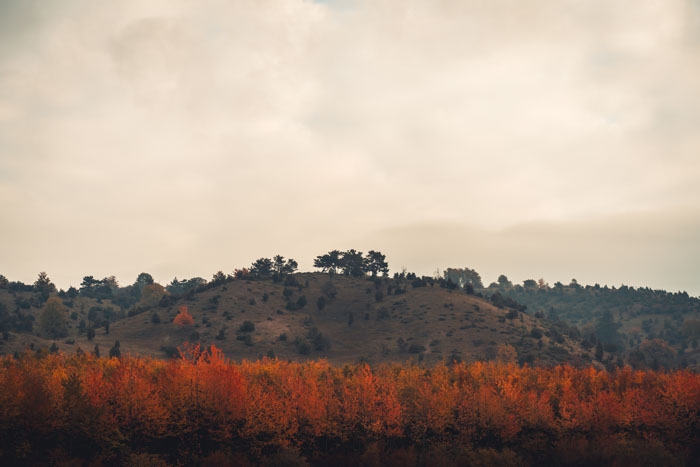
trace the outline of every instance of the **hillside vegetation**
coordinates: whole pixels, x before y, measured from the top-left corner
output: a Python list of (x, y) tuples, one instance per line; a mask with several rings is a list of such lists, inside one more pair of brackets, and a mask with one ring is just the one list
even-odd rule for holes
[[(71, 298), (48, 300), (49, 304), (57, 300), (65, 308), (62, 329), (57, 335), (46, 335), (39, 324), (47, 304), (40, 306), (34, 292), (3, 292), (5, 302), (30, 303), (29, 307), (17, 311), (18, 321), (34, 323), (37, 332), (7, 331), (0, 347), (4, 353), (21, 352), (28, 347), (35, 349), (54, 347), (65, 352), (92, 351), (97, 345), (105, 356), (118, 340), (120, 352), (166, 358), (173, 355), (184, 342), (198, 342), (204, 345), (216, 344), (228, 356), (235, 359), (257, 359), (264, 356), (292, 360), (325, 358), (336, 363), (364, 361), (369, 362), (412, 360), (427, 363), (500, 359), (546, 365), (570, 361), (580, 364), (590, 363), (592, 357), (575, 339), (559, 335), (548, 321), (509, 309), (497, 307), (482, 298), (445, 287), (434, 281), (415, 287), (403, 279), (362, 278), (316, 273), (296, 273), (280, 281), (230, 278), (222, 282), (203, 285), (181, 296), (165, 294), (157, 303), (125, 310), (109, 299), (97, 300), (79, 295)], [(185, 309), (191, 320), (175, 320)]]
[(700, 354), (700, 298), (691, 297), (685, 292), (669, 293), (665, 291), (623, 286), (618, 288), (598, 285), (581, 286), (574, 280), (568, 285), (557, 283), (551, 287), (543, 281), (526, 280), (523, 285), (514, 285), (502, 280), (500, 284), (493, 284), (487, 289), (483, 290), (483, 294), (498, 294), (526, 305), (528, 312), (534, 316), (543, 317), (554, 323), (561, 322), (577, 328), (580, 332), (584, 346), (604, 355), (602, 359), (610, 366), (618, 364), (620, 360), (638, 369), (679, 368), (691, 367), (699, 370)]
[(0, 353), (17, 355), (28, 352), (89, 352), (103, 356), (127, 354), (171, 358), (185, 342), (217, 345), (228, 358), (253, 360), (266, 357), (297, 361), (324, 358), (334, 363), (410, 361), (426, 365), (495, 360), (547, 366), (565, 362), (579, 366), (592, 364), (611, 369), (629, 364), (638, 369), (685, 368), (699, 369), (700, 299), (648, 289), (620, 288), (555, 284), (552, 288), (542, 280), (514, 285), (505, 277), (485, 288), (476, 270), (448, 268), (442, 277), (419, 277), (406, 271), (389, 276), (388, 264), (381, 252), (333, 251), (315, 258), (316, 273), (298, 273), (296, 261), (279, 256), (258, 259), (250, 267), (227, 274), (218, 271), (210, 280), (192, 278), (159, 285), (148, 273), (140, 273), (132, 285), (120, 286), (114, 277), (99, 279), (85, 275), (79, 289), (57, 290), (46, 273), (41, 273), (33, 285), (11, 282), (0, 275)]

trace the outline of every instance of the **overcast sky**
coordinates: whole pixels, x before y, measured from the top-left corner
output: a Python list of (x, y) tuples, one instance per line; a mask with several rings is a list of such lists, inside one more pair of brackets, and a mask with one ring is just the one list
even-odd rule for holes
[(297, 259), (302, 269), (311, 270), (313, 258), (332, 249), (381, 249), (392, 268), (432, 275), (437, 268), (472, 267), (489, 283), (504, 273), (513, 281), (542, 277), (549, 282), (645, 286), (700, 295), (700, 1), (539, 0), (535, 1), (364, 0), (167, 0), (99, 2), (88, 0), (0, 0), (0, 275), (32, 283), (42, 270), (60, 287), (77, 286), (85, 275), (114, 276), (125, 286), (144, 270), (163, 283), (247, 266), (258, 257), (279, 254)]

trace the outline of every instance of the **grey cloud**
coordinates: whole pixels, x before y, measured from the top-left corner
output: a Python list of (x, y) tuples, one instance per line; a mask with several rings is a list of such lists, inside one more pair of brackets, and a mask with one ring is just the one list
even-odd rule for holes
[[(457, 233), (445, 236), (441, 225), (474, 225), (477, 231), (466, 236), (504, 270), (534, 268), (534, 257), (519, 255), (517, 245), (532, 243), (532, 234), (521, 229), (490, 235), (527, 222), (575, 223), (583, 218), (610, 218), (621, 213), (682, 211), (697, 220), (699, 119), (697, 3), (683, 0), (629, 7), (628, 2), (543, 1), (533, 5), (515, 1), (474, 2), (364, 1), (207, 1), (202, 4), (176, 0), (133, 2), (5, 2), (0, 55), (0, 202), (5, 217), (0, 239), (16, 246), (6, 260), (7, 274), (28, 281), (42, 268), (72, 284), (83, 274), (116, 274), (124, 281), (146, 269), (165, 276), (203, 275), (209, 269), (230, 269), (275, 251), (304, 260), (330, 248), (352, 248), (352, 240), (404, 225), (430, 225), (418, 247), (406, 248), (397, 261), (417, 270), (451, 264), (450, 249), (435, 250), (429, 239), (460, 238)], [(540, 249), (542, 266), (563, 253), (572, 233), (550, 228), (543, 235), (552, 247)], [(620, 234), (595, 246), (605, 253), (618, 250), (632, 258), (650, 243), (623, 243)], [(678, 249), (657, 249), (660, 261), (693, 271)], [(616, 270), (621, 282), (638, 272), (627, 259)], [(600, 231), (582, 229), (589, 252)], [(586, 264), (587, 255), (571, 255), (570, 265)], [(55, 232), (51, 243), (42, 243), (37, 232)], [(393, 248), (389, 239), (382, 242), (361, 248)], [(645, 233), (654, 223), (641, 223), (636, 230)], [(401, 235), (391, 237), (400, 251)]]

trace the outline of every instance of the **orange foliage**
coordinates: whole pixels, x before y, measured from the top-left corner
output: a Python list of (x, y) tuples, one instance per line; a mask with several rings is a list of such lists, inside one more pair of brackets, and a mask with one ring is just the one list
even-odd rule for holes
[(189, 314), (187, 306), (182, 306), (179, 308), (179, 312), (174, 319), (173, 323), (179, 326), (189, 326), (194, 325), (194, 321), (193, 317)]
[[(316, 453), (346, 446), (379, 449), (377, 443), (409, 443), (416, 446), (458, 445), (471, 449), (494, 449), (512, 454), (516, 451), (535, 459), (547, 449), (563, 452), (587, 452), (593, 439), (612, 450), (639, 443), (689, 458), (700, 443), (700, 375), (686, 371), (669, 372), (637, 371), (627, 368), (612, 372), (563, 365), (553, 368), (520, 367), (514, 364), (484, 363), (441, 365), (428, 369), (410, 365), (348, 365), (338, 368), (325, 361), (296, 363), (267, 359), (255, 362), (231, 363), (218, 348), (203, 349), (198, 345), (188, 345), (181, 349), (181, 358), (167, 362), (143, 358), (99, 359), (90, 355), (0, 358), (0, 438), (13, 446), (40, 446), (37, 440), (70, 438), (111, 452), (123, 444), (138, 443), (168, 453), (174, 445), (197, 452), (207, 443), (260, 456), (285, 449)], [(24, 463), (17, 450), (0, 451), (2, 463)]]

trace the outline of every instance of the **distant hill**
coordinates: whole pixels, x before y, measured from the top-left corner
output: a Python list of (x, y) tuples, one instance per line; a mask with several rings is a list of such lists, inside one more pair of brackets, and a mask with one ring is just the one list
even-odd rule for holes
[(494, 284), (480, 292), (487, 296), (497, 294), (526, 305), (529, 314), (546, 318), (553, 322), (562, 321), (580, 331), (585, 346), (591, 348), (600, 342), (606, 353), (606, 360), (616, 360), (620, 358), (638, 368), (657, 368), (690, 367), (697, 370), (700, 359), (700, 298), (690, 296), (684, 292), (671, 293), (661, 290), (623, 286), (619, 288), (595, 285), (582, 286), (574, 281), (568, 285), (557, 283), (551, 287), (542, 281), (526, 280), (524, 286), (508, 284)]
[[(169, 294), (165, 288), (146, 282), (138, 299), (123, 307), (125, 291), (112, 294), (122, 299), (103, 299), (90, 288), (79, 291), (42, 294), (30, 286), (0, 288), (0, 321), (3, 331), (0, 352), (5, 353), (57, 349), (70, 353), (80, 350), (92, 353), (97, 345), (104, 357), (119, 340), (118, 352), (169, 358), (185, 342), (200, 342), (204, 345), (216, 344), (232, 359), (257, 359), (265, 356), (293, 360), (325, 358), (334, 363), (365, 361), (371, 362), (412, 360), (430, 365), (439, 362), (508, 359), (536, 365), (550, 365), (565, 362), (583, 365), (595, 362), (593, 352), (584, 348), (579, 337), (565, 325), (494, 304), (479, 296), (468, 294), (443, 280), (423, 279), (408, 280), (404, 274), (392, 278), (350, 277), (317, 273), (297, 273), (280, 278), (255, 280), (222, 275), (209, 282), (201, 281), (177, 294)], [(66, 326), (65, 334), (59, 337), (47, 335), (41, 316), (50, 297), (60, 297)], [(173, 321), (185, 306), (194, 323), (179, 325)]]

